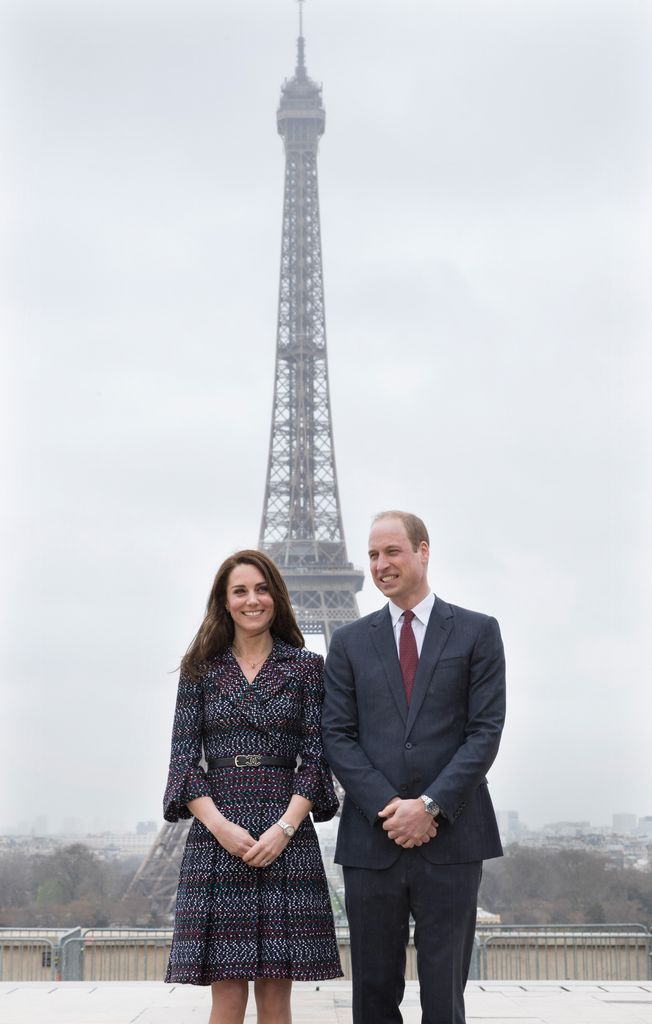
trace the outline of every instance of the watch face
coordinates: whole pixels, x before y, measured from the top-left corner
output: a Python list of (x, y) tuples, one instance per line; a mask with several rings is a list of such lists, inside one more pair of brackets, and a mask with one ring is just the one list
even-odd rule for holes
[(294, 836), (295, 832), (295, 827), (289, 824), (285, 826), (284, 831), (286, 835), (290, 838)]

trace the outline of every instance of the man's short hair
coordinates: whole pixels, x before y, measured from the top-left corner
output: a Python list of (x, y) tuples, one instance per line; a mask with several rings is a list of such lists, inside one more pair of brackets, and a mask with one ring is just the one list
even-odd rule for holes
[(424, 542), (429, 545), (429, 537), (427, 529), (423, 521), (417, 516), (411, 513), (399, 510), (386, 510), (375, 515), (372, 521), (372, 525), (381, 520), (387, 518), (394, 518), (398, 519), (403, 523), (406, 533), (414, 551), (417, 551), (420, 544)]

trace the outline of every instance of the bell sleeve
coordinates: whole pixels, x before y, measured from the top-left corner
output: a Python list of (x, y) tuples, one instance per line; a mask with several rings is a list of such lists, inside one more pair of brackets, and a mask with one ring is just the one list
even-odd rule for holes
[(193, 816), (186, 806), (188, 802), (199, 797), (211, 795), (206, 774), (199, 766), (202, 755), (203, 713), (203, 690), (201, 680), (196, 680), (181, 671), (178, 688), (172, 734), (170, 764), (163, 804), (164, 819), (173, 822)]
[(339, 808), (339, 802), (334, 789), (332, 774), (323, 752), (321, 737), (321, 713), (324, 696), (323, 670), (324, 662), (320, 655), (313, 655), (304, 668), (305, 675), (302, 690), (302, 711), (300, 755), (301, 762), (295, 774), (293, 792), (312, 801), (312, 817), (316, 822), (333, 819)]

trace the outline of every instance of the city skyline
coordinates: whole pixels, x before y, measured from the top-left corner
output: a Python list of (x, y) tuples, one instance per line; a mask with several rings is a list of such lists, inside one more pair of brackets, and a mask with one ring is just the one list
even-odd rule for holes
[[(68, 816), (58, 820), (58, 827), (52, 822), (47, 814), (41, 813), (33, 816), (30, 820), (25, 818), (14, 823), (0, 822), (0, 836), (75, 836), (94, 835), (104, 833), (156, 833), (162, 822), (162, 818), (141, 819), (134, 823), (123, 822), (120, 828), (112, 827), (108, 820), (96, 819), (89, 826), (89, 820), (83, 817), (72, 817)], [(644, 829), (646, 834), (652, 835), (652, 813), (639, 813), (631, 811), (613, 811), (607, 816), (612, 820), (599, 822), (586, 819), (580, 815), (575, 818), (546, 821), (535, 826), (522, 817), (518, 809), (497, 808), (496, 812), (502, 832), (504, 827), (500, 823), (507, 816), (515, 815), (520, 827), (527, 832), (541, 832), (559, 825), (570, 826), (586, 826), (603, 830), (611, 828), (614, 833), (618, 832), (617, 819), (629, 819), (624, 832)], [(331, 827), (337, 827), (336, 819)]]
[[(641, 814), (631, 811), (611, 811), (611, 822), (597, 822), (583, 818), (565, 819), (534, 825), (522, 818), (518, 809), (496, 808), (498, 827), (504, 837), (519, 842), (514, 829), (523, 836), (554, 834), (561, 830), (572, 836), (573, 828), (582, 834), (590, 835), (593, 828), (602, 834), (639, 836), (652, 838), (652, 814)], [(58, 827), (44, 814), (37, 814), (31, 821), (25, 820), (11, 824), (0, 821), (0, 837), (22, 839), (33, 837), (37, 839), (78, 839), (82, 842), (87, 838), (103, 836), (130, 836), (149, 837), (151, 843), (155, 840), (161, 825), (161, 819), (152, 818), (124, 824), (122, 828), (108, 827), (108, 822), (97, 819), (90, 825), (85, 818), (70, 817), (59, 820)], [(320, 827), (326, 833), (337, 829), (337, 818), (332, 821), (323, 823)]]

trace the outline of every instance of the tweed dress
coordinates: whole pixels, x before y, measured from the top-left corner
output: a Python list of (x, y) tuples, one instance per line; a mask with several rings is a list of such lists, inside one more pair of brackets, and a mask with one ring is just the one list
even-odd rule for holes
[[(181, 672), (174, 720), (170, 769), (164, 801), (164, 815), (168, 822), (191, 816), (185, 804), (200, 796), (211, 796), (222, 814), (247, 829), (255, 839), (282, 817), (293, 793), (313, 800), (312, 817), (318, 821), (332, 819), (338, 808), (331, 775), (322, 753), (320, 727), (323, 692), (323, 658), (275, 639), (271, 653), (251, 684), (243, 674), (230, 648), (210, 661), (198, 681)], [(299, 980), (318, 980), (342, 976), (327, 883), (315, 828), (308, 815), (279, 857), (267, 868), (252, 868), (225, 850), (197, 818), (190, 827), (181, 866), (172, 946), (165, 981), (203, 985), (223, 979), (283, 978)], [(205, 772), (199, 765), (203, 751), (206, 759), (252, 754), (294, 758), (300, 754), (299, 769), (271, 766), (218, 768)]]

